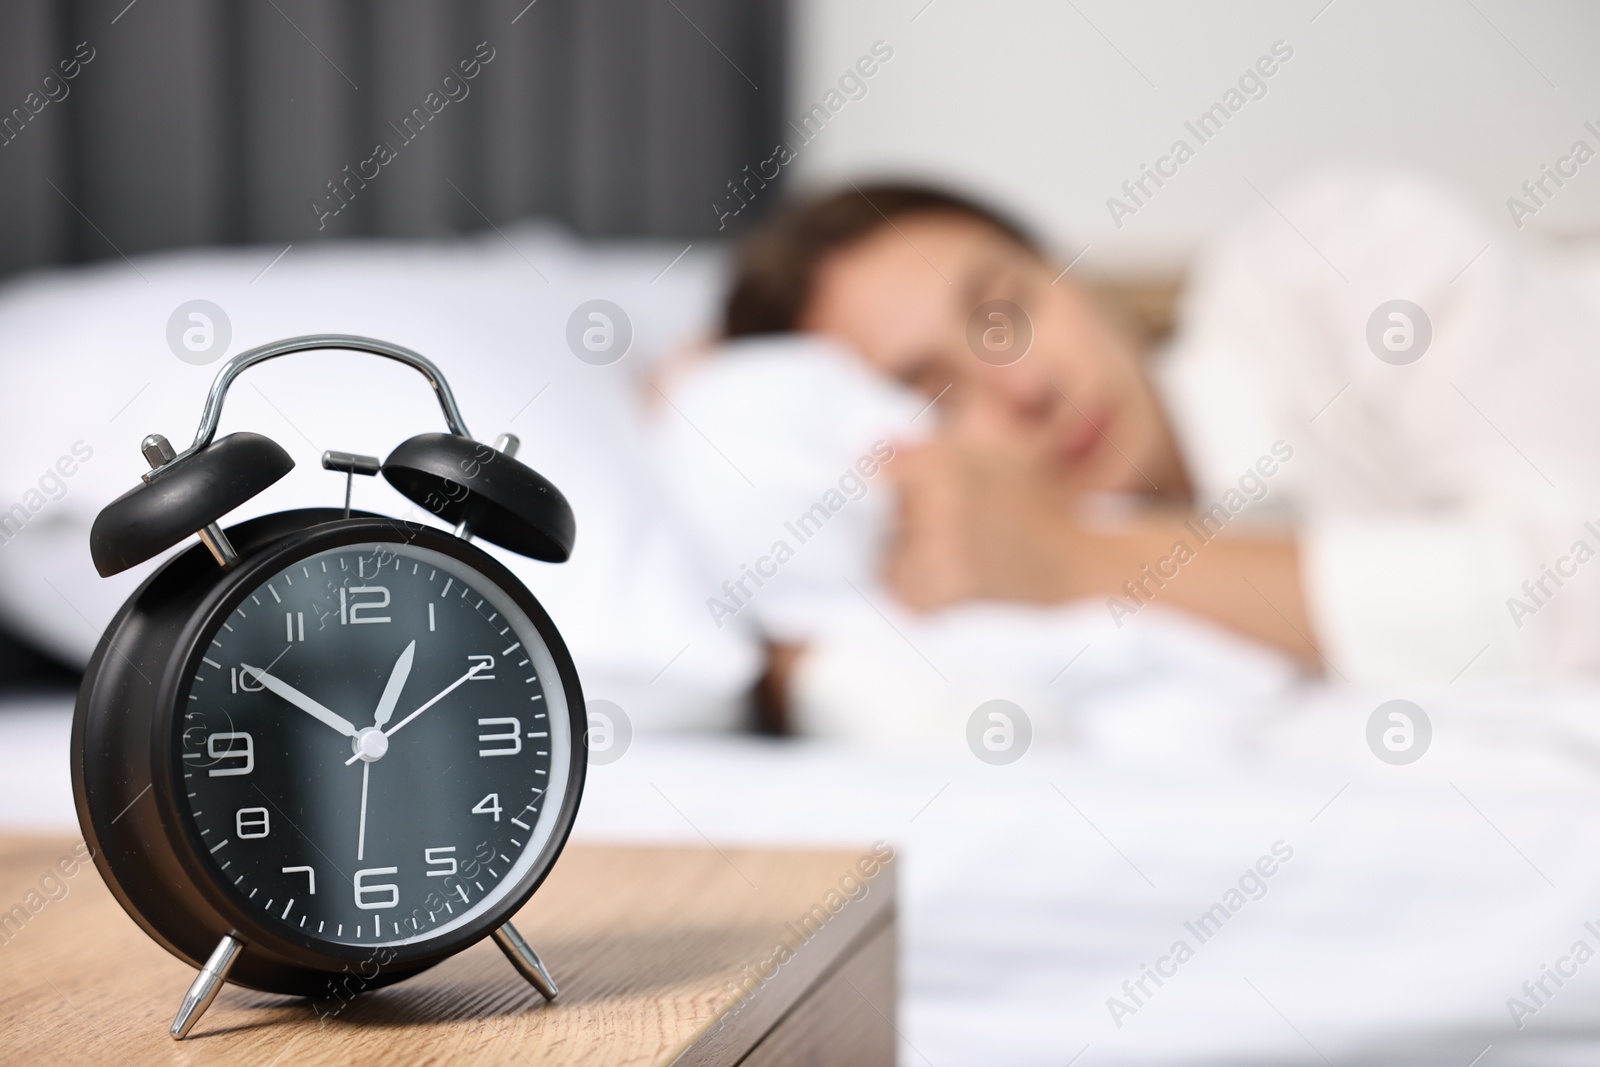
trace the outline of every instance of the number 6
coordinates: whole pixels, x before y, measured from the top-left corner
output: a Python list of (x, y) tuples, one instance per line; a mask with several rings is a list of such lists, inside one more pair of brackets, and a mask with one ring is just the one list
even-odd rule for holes
[[(357, 907), (363, 910), (380, 910), (397, 906), (399, 898), (398, 886), (391, 883), (367, 885), (364, 880), (367, 876), (393, 875), (397, 873), (398, 867), (386, 867), (358, 870), (354, 877), (354, 901)], [(387, 899), (374, 901), (369, 899), (368, 894), (387, 893)]]

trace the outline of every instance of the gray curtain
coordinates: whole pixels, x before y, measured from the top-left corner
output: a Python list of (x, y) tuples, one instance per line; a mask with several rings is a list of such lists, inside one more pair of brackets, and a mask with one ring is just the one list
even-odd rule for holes
[(782, 135), (784, 0), (322, 0), (6, 0), (0, 7), (0, 271), (194, 245), (302, 242), (348, 236), (434, 237), (535, 215), (559, 220), (586, 235), (696, 236), (718, 231), (714, 208), (744, 166), (766, 158)]

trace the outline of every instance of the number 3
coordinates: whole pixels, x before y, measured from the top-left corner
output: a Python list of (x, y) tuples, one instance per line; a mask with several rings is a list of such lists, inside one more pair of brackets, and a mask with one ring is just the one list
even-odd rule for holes
[(512, 717), (498, 717), (494, 718), (479, 718), (476, 723), (481, 727), (508, 727), (502, 732), (479, 734), (477, 739), (480, 744), (495, 742), (509, 742), (508, 746), (481, 749), (477, 752), (480, 757), (517, 755), (522, 749), (521, 728), (519, 719)]

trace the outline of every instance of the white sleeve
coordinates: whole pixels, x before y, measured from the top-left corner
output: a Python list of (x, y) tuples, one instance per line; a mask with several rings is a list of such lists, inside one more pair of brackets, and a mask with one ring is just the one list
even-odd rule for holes
[[(1471, 664), (1473, 672), (1600, 668), (1600, 576), (1582, 573), (1600, 541), (1585, 521), (1600, 518), (1600, 465), (1588, 431), (1600, 397), (1595, 300), (1560, 266), (1506, 232), (1481, 223), (1442, 192), (1412, 181), (1343, 175), (1275, 200), (1273, 208), (1201, 261), (1160, 383), (1203, 510), (1277, 441), (1291, 449), (1255, 512), (1286, 516), (1299, 531), (1305, 587), (1316, 639), (1334, 671), (1353, 682), (1456, 677)], [(1426, 350), (1409, 364), (1380, 358), (1367, 338), (1376, 310), (1397, 298), (1420, 306), (1432, 331)], [(1546, 564), (1572, 573), (1557, 584), (1543, 569)]]

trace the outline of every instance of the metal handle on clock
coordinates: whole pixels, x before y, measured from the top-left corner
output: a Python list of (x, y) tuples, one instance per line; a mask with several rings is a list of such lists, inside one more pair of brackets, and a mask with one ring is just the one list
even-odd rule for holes
[(217, 431), (227, 391), (241, 372), (258, 363), (291, 353), (321, 349), (342, 349), (378, 355), (406, 364), (421, 373), (433, 388), (451, 433), (471, 439), (449, 385), (437, 367), (425, 357), (407, 348), (371, 338), (354, 335), (327, 334), (296, 337), (260, 346), (235, 356), (223, 365), (211, 387), (194, 441), (190, 446), (144, 476), (147, 482), (163, 469), (194, 454), (211, 443)]

